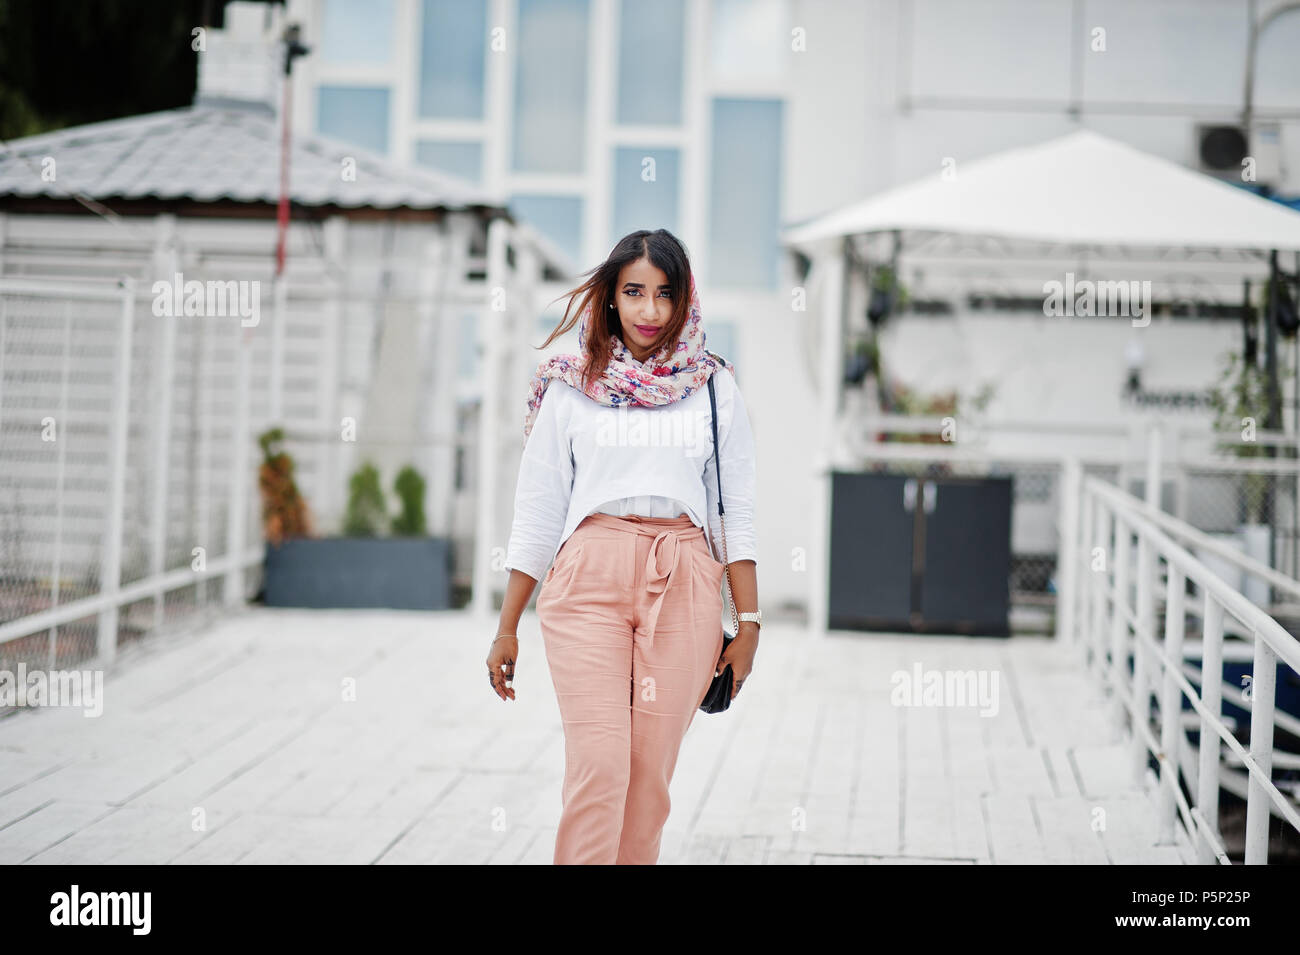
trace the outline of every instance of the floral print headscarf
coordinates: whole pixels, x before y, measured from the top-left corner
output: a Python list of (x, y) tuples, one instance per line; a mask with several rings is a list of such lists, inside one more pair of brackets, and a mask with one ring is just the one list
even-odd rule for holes
[[(643, 362), (637, 362), (619, 336), (611, 336), (610, 355), (604, 371), (583, 393), (604, 406), (662, 406), (686, 397), (705, 385), (717, 368), (726, 368), (735, 376), (735, 367), (720, 356), (707, 350), (694, 274), (690, 278), (690, 297), (689, 314), (674, 348), (667, 343)], [(590, 302), (579, 320), (579, 354), (559, 354), (542, 361), (531, 381), (524, 428), (525, 437), (530, 433), (550, 379), (560, 378), (580, 391), (587, 332), (591, 318)]]

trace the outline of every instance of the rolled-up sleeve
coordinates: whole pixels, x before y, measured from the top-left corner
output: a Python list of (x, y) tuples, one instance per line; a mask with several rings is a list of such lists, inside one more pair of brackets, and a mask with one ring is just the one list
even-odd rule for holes
[[(755, 522), (756, 465), (755, 446), (746, 407), (739, 389), (733, 380), (728, 387), (717, 387), (719, 443), (718, 452), (726, 529), (726, 559), (730, 562), (747, 559), (758, 561)], [(715, 548), (717, 559), (722, 559), (722, 531), (718, 512), (717, 485), (714, 457), (710, 453), (704, 474), (711, 539), (716, 542)], [(732, 372), (726, 371), (719, 374), (729, 376)]]
[(566, 520), (574, 477), (573, 459), (562, 412), (563, 398), (557, 383), (553, 381), (546, 389), (521, 459), (515, 495), (512, 526), (507, 548), (505, 567), (507, 572), (516, 569), (537, 580), (541, 578), (555, 555)]

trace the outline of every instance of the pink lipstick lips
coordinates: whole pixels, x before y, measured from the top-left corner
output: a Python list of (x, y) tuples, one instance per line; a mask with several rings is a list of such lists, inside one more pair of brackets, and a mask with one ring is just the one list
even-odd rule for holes
[(655, 326), (635, 325), (636, 329), (645, 336), (652, 337), (659, 332), (659, 328)]

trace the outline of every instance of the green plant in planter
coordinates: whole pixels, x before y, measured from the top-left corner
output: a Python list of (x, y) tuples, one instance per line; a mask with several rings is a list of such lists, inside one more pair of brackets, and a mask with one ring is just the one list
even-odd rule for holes
[(374, 537), (380, 534), (384, 526), (387, 512), (379, 473), (374, 464), (368, 461), (360, 466), (349, 480), (349, 496), (343, 530), (345, 537)]
[[(888, 388), (889, 408), (895, 414), (939, 417), (954, 416), (957, 410), (958, 394), (954, 391), (945, 393), (923, 394), (898, 381), (891, 381)], [(931, 433), (889, 432), (884, 436), (885, 441), (908, 443), (943, 443), (943, 435)]]
[(407, 465), (399, 471), (394, 482), (394, 490), (401, 501), (401, 511), (392, 519), (391, 530), (394, 535), (403, 536), (424, 536), (426, 532), (426, 520), (424, 510), (425, 481), (413, 466)]
[(294, 461), (291, 455), (279, 448), (285, 440), (283, 429), (274, 427), (260, 434), (258, 441), (264, 456), (258, 474), (264, 532), (267, 541), (277, 546), (286, 538), (312, 536), (310, 516), (305, 502), (296, 484), (294, 473)]

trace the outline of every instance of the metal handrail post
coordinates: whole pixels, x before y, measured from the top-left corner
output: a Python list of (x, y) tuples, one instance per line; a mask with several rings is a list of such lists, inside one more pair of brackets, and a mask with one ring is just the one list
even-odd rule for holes
[(1113, 556), (1114, 576), (1110, 614), (1110, 655), (1109, 672), (1114, 698), (1114, 717), (1118, 726), (1122, 727), (1127, 715), (1124, 704), (1125, 687), (1128, 680), (1127, 627), (1125, 608), (1127, 599), (1129, 570), (1130, 528), (1116, 509), (1111, 515), (1114, 528), (1115, 552)]
[[(1158, 844), (1174, 844), (1174, 826), (1176, 811), (1175, 791), (1179, 778), (1178, 744), (1181, 736), (1182, 697), (1175, 669), (1165, 666), (1160, 704), (1161, 722), (1161, 752), (1159, 756), (1160, 791), (1158, 812), (1159, 816)], [(1181, 661), (1185, 632), (1184, 598), (1187, 578), (1176, 568), (1170, 566), (1167, 580), (1164, 644), (1165, 658)]]
[[(1204, 603), (1201, 678), (1201, 701), (1206, 710), (1216, 716), (1222, 716), (1223, 607), (1207, 589), (1204, 596)], [(1217, 837), (1219, 833), (1218, 818), (1220, 779), (1221, 740), (1204, 713), (1200, 719), (1197, 806), (1212, 834)], [(1216, 855), (1209, 838), (1201, 838), (1197, 845), (1198, 861), (1202, 864), (1215, 864)]]
[[(1273, 742), (1277, 657), (1265, 640), (1256, 632), (1251, 689), (1250, 754), (1265, 775), (1271, 775)], [(1253, 773), (1248, 782), (1245, 845), (1245, 861), (1247, 865), (1267, 864), (1268, 852), (1268, 831), (1271, 815), (1267, 793), (1259, 779)]]
[[(110, 423), (109, 478), (103, 537), (101, 543), (100, 594), (115, 595), (121, 587), (121, 559), (125, 496), (125, 475), (127, 451), (130, 383), (135, 296), (135, 279), (125, 275), (121, 281), (121, 305), (116, 368)], [(99, 614), (97, 625), (96, 655), (101, 665), (111, 662), (116, 655), (119, 608), (114, 601)]]

